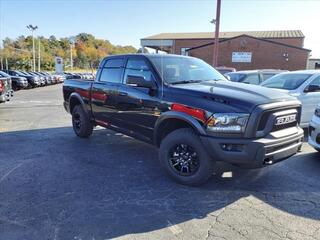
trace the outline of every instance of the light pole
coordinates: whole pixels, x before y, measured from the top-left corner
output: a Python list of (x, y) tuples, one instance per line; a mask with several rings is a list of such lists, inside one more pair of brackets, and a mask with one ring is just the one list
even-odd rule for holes
[(36, 71), (36, 67), (35, 52), (35, 48), (34, 35), (34, 31), (39, 28), (36, 26), (34, 26), (30, 24), (26, 27), (32, 32), (33, 49), (33, 71)]
[(73, 72), (73, 49), (75, 42), (75, 37), (71, 37), (69, 38), (70, 48), (70, 64), (71, 72)]
[(41, 63), (40, 48), (40, 38), (38, 38), (38, 72), (42, 71), (41, 70)]
[(219, 36), (220, 18), (221, 0), (217, 0), (216, 15), (216, 19), (212, 20), (211, 23), (215, 24), (215, 40), (214, 44), (213, 61), (213, 66), (216, 67), (217, 67), (218, 63), (218, 59), (219, 45)]

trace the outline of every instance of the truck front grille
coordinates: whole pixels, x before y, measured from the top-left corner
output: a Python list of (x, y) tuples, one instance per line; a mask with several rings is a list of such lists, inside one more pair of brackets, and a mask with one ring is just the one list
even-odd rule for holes
[[(257, 127), (257, 132), (264, 132), (266, 136), (269, 132), (273, 132), (292, 127), (297, 126), (298, 123), (299, 125), (300, 119), (301, 108), (299, 107), (295, 108), (289, 107), (288, 108), (274, 109), (266, 111), (263, 112), (260, 117), (259, 120)], [(284, 123), (280, 125), (276, 125), (276, 121), (277, 117), (286, 116), (286, 111), (289, 111), (288, 110), (293, 112), (294, 113), (289, 113), (289, 115), (293, 115), (296, 114), (296, 118), (293, 122), (291, 121), (287, 123)]]

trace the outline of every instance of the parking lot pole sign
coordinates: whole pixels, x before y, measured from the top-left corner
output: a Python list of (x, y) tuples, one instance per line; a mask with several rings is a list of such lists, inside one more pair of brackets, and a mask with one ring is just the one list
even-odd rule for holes
[(55, 57), (55, 72), (58, 73), (63, 73), (63, 58), (59, 57)]

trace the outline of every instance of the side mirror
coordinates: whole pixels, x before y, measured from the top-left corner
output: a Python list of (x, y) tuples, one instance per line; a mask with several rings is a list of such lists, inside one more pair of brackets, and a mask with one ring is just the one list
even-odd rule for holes
[(305, 93), (312, 92), (320, 92), (320, 86), (318, 85), (309, 85), (304, 91)]
[(156, 87), (156, 85), (154, 81), (149, 81), (145, 80), (145, 78), (141, 76), (138, 76), (128, 75), (126, 81), (126, 82), (128, 85), (132, 85), (138, 87), (142, 87), (151, 89), (155, 89)]

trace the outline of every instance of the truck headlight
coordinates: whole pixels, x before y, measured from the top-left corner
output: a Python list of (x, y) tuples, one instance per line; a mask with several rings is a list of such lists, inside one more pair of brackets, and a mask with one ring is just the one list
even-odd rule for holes
[(244, 132), (249, 118), (249, 114), (233, 113), (217, 113), (213, 115), (212, 115), (208, 121), (207, 124), (207, 128), (209, 131), (223, 133), (240, 133)]

